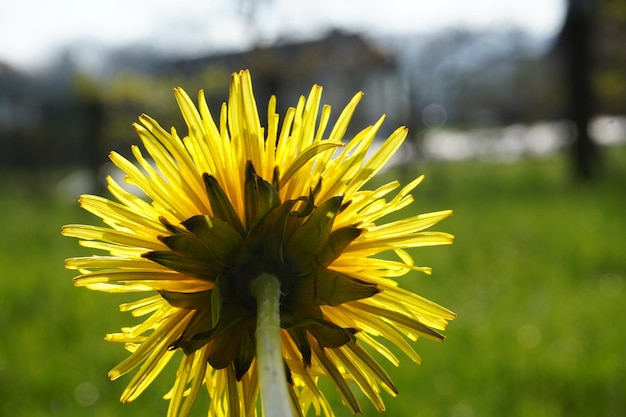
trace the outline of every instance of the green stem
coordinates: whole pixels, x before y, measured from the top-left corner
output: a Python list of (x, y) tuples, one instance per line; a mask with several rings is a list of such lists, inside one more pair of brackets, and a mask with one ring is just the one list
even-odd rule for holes
[(250, 288), (253, 295), (257, 302), (256, 351), (256, 357), (259, 376), (259, 383), (262, 399), (265, 417), (293, 417), (291, 405), (291, 399), (288, 391), (282, 354), (280, 319), (280, 284), (277, 278), (269, 274), (263, 273), (252, 282)]

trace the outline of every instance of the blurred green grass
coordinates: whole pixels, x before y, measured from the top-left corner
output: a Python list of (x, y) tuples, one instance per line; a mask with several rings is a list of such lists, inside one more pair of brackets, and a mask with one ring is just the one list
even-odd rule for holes
[[(419, 367), (400, 354), (401, 368), (386, 366), (401, 394), (396, 399), (384, 394), (388, 416), (466, 417), (479, 416), (622, 416), (626, 414), (626, 334), (622, 323), (626, 296), (626, 147), (607, 149), (605, 178), (596, 184), (575, 184), (570, 180), (566, 157), (522, 160), (511, 164), (479, 162), (433, 163), (403, 171), (387, 172), (385, 178), (407, 178), (426, 172), (426, 181), (416, 190), (413, 210), (420, 212), (452, 208), (456, 214), (435, 228), (458, 236), (453, 246), (422, 249), (413, 252), (417, 264), (433, 266), (433, 276), (413, 275), (402, 278), (401, 284), (455, 311), (460, 317), (449, 325), (443, 344), (420, 339), (416, 346), (425, 363)], [(109, 383), (105, 373), (126, 355), (121, 346), (105, 342), (103, 336), (131, 323), (131, 316), (117, 312), (117, 305), (130, 298), (72, 288), (72, 272), (63, 269), (63, 258), (88, 253), (73, 240), (60, 237), (61, 224), (95, 221), (72, 201), (61, 201), (49, 191), (54, 175), (2, 173), (0, 215), (3, 235), (0, 244), (0, 416), (71, 416), (164, 415), (168, 404), (160, 398), (173, 381), (165, 376), (132, 404), (119, 404), (118, 399), (129, 378)], [(379, 415), (365, 399), (361, 400), (364, 416)], [(206, 415), (206, 398), (194, 409), (194, 415)], [(348, 409), (336, 406), (337, 416), (349, 415)]]

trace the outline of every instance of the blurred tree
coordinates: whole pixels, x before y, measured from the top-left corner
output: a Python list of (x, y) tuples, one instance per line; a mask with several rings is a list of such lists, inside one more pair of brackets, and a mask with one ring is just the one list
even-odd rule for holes
[[(219, 108), (221, 98), (228, 94), (227, 86), (230, 73), (216, 66), (205, 68), (192, 76), (181, 72), (177, 73), (166, 72), (158, 74), (154, 74), (138, 71), (123, 71), (98, 83), (97, 96), (101, 105), (103, 105), (102, 112), (98, 117), (102, 117), (104, 128), (99, 145), (102, 149), (97, 154), (105, 156), (107, 150), (114, 149), (126, 155), (131, 144), (137, 141), (131, 125), (144, 110), (152, 117), (158, 119), (166, 131), (172, 126), (184, 125), (172, 90), (176, 87), (182, 87), (195, 99), (198, 91), (202, 89), (210, 102), (215, 97), (219, 97), (220, 101), (214, 100), (212, 109)], [(187, 131), (180, 131), (181, 136), (187, 135)], [(96, 117), (96, 113), (92, 113), (91, 117)], [(89, 94), (87, 98), (94, 96)], [(96, 111), (92, 105), (92, 110)]]
[(597, 40), (594, 46), (597, 64), (593, 74), (592, 86), (599, 99), (600, 111), (606, 114), (626, 114), (626, 41), (626, 4), (625, 0), (596, 0), (599, 2), (598, 13), (599, 24), (595, 26), (598, 33)]
[(598, 175), (602, 167), (600, 152), (597, 146), (592, 140), (588, 132), (588, 124), (597, 108), (592, 85), (592, 71), (594, 63), (592, 53), (595, 18), (594, 14), (598, 5), (596, 0), (569, 0), (566, 17), (559, 38), (558, 43), (564, 55), (564, 69), (568, 93), (566, 105), (566, 114), (575, 124), (577, 132), (572, 149), (574, 170), (578, 178), (588, 180)]
[(238, 11), (245, 21), (246, 25), (250, 31), (248, 35), (253, 40), (255, 44), (258, 44), (261, 39), (262, 33), (261, 34), (262, 25), (259, 18), (259, 14), (260, 10), (264, 5), (267, 6), (271, 4), (273, 0), (238, 0)]
[[(103, 162), (103, 157), (104, 153), (102, 149), (103, 135), (105, 128), (105, 111), (102, 98), (101, 88), (93, 78), (78, 73), (73, 81), (73, 100), (77, 109), (77, 117), (81, 127), (80, 137), (83, 150), (83, 162), (87, 167), (91, 174), (91, 181), (94, 185), (99, 184), (98, 179), (99, 169)], [(97, 189), (93, 191), (101, 192), (102, 190)]]

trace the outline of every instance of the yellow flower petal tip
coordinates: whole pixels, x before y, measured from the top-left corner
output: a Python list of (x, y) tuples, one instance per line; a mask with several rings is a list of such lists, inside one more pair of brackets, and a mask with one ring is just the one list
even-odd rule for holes
[[(317, 383), (320, 377), (330, 378), (347, 407), (357, 413), (361, 407), (352, 390), (357, 386), (379, 411), (384, 409), (381, 390), (395, 395), (398, 391), (381, 365), (369, 354), (372, 350), (395, 365), (399, 360), (378, 339), (385, 338), (417, 362), (421, 362), (411, 343), (420, 337), (443, 341), (441, 332), (455, 313), (399, 287), (396, 279), (414, 270), (430, 273), (430, 268), (415, 265), (406, 249), (453, 243), (451, 234), (426, 230), (452, 214), (451, 210), (422, 214), (389, 222), (380, 219), (413, 203), (412, 190), (424, 179), (420, 177), (398, 191), (397, 180), (371, 190), (365, 187), (400, 147), (408, 131), (403, 127), (395, 131), (371, 157), (366, 156), (384, 118), (350, 138), (344, 136), (362, 93), (357, 93), (329, 129), (330, 107), (321, 108), (321, 87), (317, 86), (279, 121), (273, 97), (270, 101), (267, 126), (261, 126), (248, 70), (233, 74), (229, 98), (215, 121), (201, 91), (197, 107), (181, 87), (173, 90), (188, 130), (183, 139), (165, 129), (144, 114), (134, 126), (144, 148), (133, 147), (134, 162), (112, 151), (109, 158), (125, 174), (127, 182), (140, 188), (144, 196), (135, 196), (111, 178), (107, 178), (111, 199), (87, 195), (80, 198), (80, 206), (103, 220), (106, 226), (67, 225), (61, 233), (105, 255), (67, 259), (65, 267), (79, 271), (74, 284), (105, 292), (148, 292), (146, 297), (119, 307), (145, 319), (142, 323), (107, 336), (108, 341), (123, 343), (131, 354), (108, 374), (112, 380), (138, 368), (122, 396), (122, 401), (133, 401), (175, 356), (181, 360), (172, 389), (167, 395), (170, 416), (186, 416), (204, 385), (211, 398), (209, 416), (256, 415), (259, 390), (255, 334), (257, 322), (256, 300), (250, 289), (253, 279), (267, 273), (276, 278), (280, 286), (280, 341), (292, 407), (302, 416), (311, 408), (330, 416), (334, 413)], [(396, 255), (379, 257), (383, 252)]]

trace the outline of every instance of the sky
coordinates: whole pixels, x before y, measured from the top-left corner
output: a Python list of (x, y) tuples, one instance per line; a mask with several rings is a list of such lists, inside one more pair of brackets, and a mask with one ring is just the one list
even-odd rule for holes
[(376, 36), (420, 34), (453, 28), (462, 28), (482, 30), (518, 27), (540, 35), (553, 35), (559, 30), (564, 14), (565, 0), (307, 0), (252, 0), (256, 5), (255, 20), (244, 19), (241, 5), (251, 1), (239, 0), (118, 0), (96, 1), (74, 0), (0, 0), (0, 61), (21, 69), (34, 69), (51, 61), (61, 48), (79, 43), (92, 43), (108, 48), (149, 45), (158, 51), (191, 54), (210, 51), (241, 50), (260, 43), (270, 43), (287, 37), (304, 39), (318, 36), (334, 28)]

